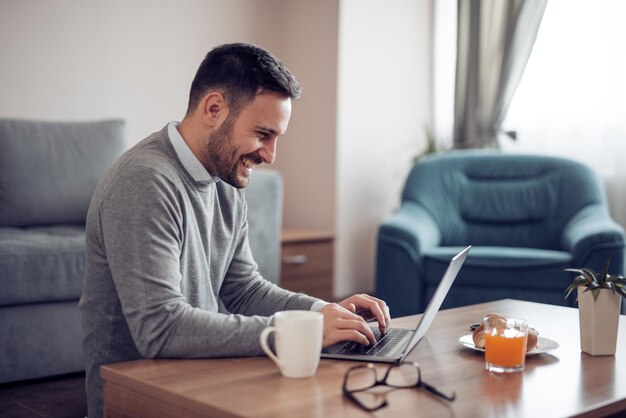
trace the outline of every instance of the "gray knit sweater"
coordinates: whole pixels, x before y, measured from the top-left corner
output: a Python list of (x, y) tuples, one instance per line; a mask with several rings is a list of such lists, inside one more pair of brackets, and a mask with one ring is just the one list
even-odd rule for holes
[(99, 374), (99, 365), (142, 358), (184, 358), (258, 355), (262, 353), (259, 342), (260, 331), (269, 324), (269, 316), (280, 310), (309, 309), (316, 299), (281, 289), (262, 278), (249, 248), (244, 192), (221, 181), (204, 183), (194, 181), (181, 163), (168, 137), (167, 127), (142, 141), (124, 154), (102, 178), (93, 196), (87, 218), (86, 267), (83, 293), (79, 304), (82, 316), (83, 344), (86, 365), (89, 417), (94, 418), (102, 416), (102, 384)]

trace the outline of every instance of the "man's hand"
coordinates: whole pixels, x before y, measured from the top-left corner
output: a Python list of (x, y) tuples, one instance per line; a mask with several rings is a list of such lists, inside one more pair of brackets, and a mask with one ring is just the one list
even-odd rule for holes
[(366, 294), (356, 294), (340, 302), (339, 305), (354, 313), (363, 311), (368, 312), (377, 320), (381, 334), (385, 334), (387, 330), (390, 320), (391, 320), (389, 310), (385, 302), (382, 300)]
[(357, 310), (367, 310), (373, 314), (378, 322), (381, 333), (385, 333), (390, 320), (389, 311), (384, 301), (365, 294), (361, 294), (352, 296), (337, 304), (335, 303), (329, 304), (319, 310), (324, 316), (324, 329), (323, 346), (326, 347), (338, 342), (343, 341), (351, 340), (363, 345), (368, 345), (376, 343), (375, 337), (363, 317), (356, 314)]
[(323, 314), (324, 318), (323, 347), (326, 347), (341, 341), (351, 340), (363, 345), (370, 345), (376, 342), (375, 338), (371, 330), (363, 318), (336, 303), (330, 303), (318, 311)]

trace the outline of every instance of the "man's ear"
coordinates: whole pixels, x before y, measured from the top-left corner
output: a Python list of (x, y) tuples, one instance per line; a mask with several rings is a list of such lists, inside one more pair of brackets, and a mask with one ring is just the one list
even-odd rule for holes
[(214, 128), (218, 127), (224, 121), (228, 115), (229, 110), (225, 100), (222, 94), (218, 92), (210, 92), (203, 98), (199, 106), (199, 108), (203, 120), (206, 125)]

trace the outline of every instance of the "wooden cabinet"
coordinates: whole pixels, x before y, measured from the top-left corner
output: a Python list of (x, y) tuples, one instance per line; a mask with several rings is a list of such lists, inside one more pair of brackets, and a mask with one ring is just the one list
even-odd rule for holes
[(331, 302), (333, 301), (333, 248), (334, 236), (333, 232), (299, 229), (284, 229), (282, 233), (282, 254), (281, 277), (281, 286), (286, 289), (307, 294)]

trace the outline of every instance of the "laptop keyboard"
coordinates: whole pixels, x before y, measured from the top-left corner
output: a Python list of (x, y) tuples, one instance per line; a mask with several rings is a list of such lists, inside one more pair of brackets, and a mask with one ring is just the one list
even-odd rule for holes
[(367, 346), (351, 341), (342, 347), (338, 354), (346, 354), (369, 355), (383, 357), (389, 354), (403, 338), (405, 336), (413, 330), (394, 328), (389, 330), (386, 334), (382, 335), (378, 329), (372, 329), (377, 342), (376, 344)]

